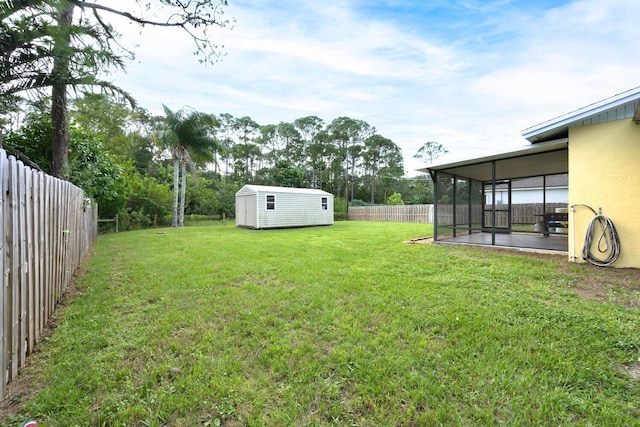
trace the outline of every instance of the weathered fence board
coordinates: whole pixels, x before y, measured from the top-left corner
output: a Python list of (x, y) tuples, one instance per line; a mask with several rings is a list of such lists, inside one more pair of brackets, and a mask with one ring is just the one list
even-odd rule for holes
[[(7, 161), (5, 150), (0, 150), (0, 212), (4, 213), (0, 221), (0, 272), (2, 279), (2, 283), (0, 287), (0, 342), (4, 343), (6, 339), (6, 287), (8, 280), (7, 269), (5, 269), (6, 240), (5, 239), (5, 224), (6, 216), (4, 215), (6, 203), (5, 198), (1, 196), (6, 194), (6, 184), (8, 180), (6, 177)], [(0, 381), (0, 397), (5, 396), (6, 380), (4, 372), (6, 366), (6, 346), (3, 345), (0, 349), (0, 367), (2, 367), (0, 373), (2, 377)]]
[(8, 317), (10, 324), (8, 330), (8, 337), (7, 341), (10, 345), (11, 350), (8, 354), (9, 362), (9, 379), (16, 377), (18, 372), (18, 363), (17, 352), (19, 351), (18, 344), (18, 328), (19, 286), (19, 232), (18, 197), (17, 160), (13, 157), (9, 157), (9, 180), (8, 184), (9, 192), (8, 196), (10, 213), (9, 211), (10, 223), (8, 241), (10, 261), (9, 265), (10, 270), (9, 300), (10, 309)]
[(6, 385), (18, 376), (19, 369), (24, 366), (27, 357), (34, 349), (60, 298), (68, 288), (74, 274), (97, 235), (97, 206), (85, 200), (83, 191), (68, 182), (57, 179), (38, 171), (33, 170), (0, 149), (0, 269), (2, 280), (0, 290), (0, 400), (6, 393)]

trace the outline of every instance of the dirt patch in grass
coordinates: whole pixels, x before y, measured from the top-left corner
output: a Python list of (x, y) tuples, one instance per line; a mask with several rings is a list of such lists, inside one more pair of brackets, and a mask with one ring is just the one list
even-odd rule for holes
[[(31, 356), (27, 358), (25, 367), (20, 370), (18, 377), (6, 386), (4, 399), (0, 403), (0, 423), (7, 420), (14, 418), (21, 413), (24, 406), (38, 391), (42, 389), (43, 385), (37, 382), (34, 378), (40, 378), (43, 376), (34, 373), (42, 367), (35, 361), (33, 356), (41, 350), (42, 344), (46, 343), (54, 333), (56, 326), (56, 314), (54, 313), (41, 335), (40, 341), (36, 346)], [(25, 421), (29, 418), (25, 418)]]
[(403, 242), (403, 243), (408, 244), (429, 244), (433, 242), (433, 237), (427, 236), (423, 237), (417, 237)]
[[(75, 281), (75, 277), (69, 285), (57, 304), (55, 309), (40, 335), (40, 340), (35, 346), (32, 354), (27, 357), (25, 366), (20, 369), (18, 377), (13, 380), (6, 386), (4, 399), (0, 400), (0, 425), (9, 420), (18, 416), (21, 414), (24, 406), (34, 395), (42, 389), (43, 385), (38, 383), (36, 379), (44, 377), (38, 372), (44, 368), (42, 362), (37, 360), (36, 356), (54, 333), (60, 316), (60, 309), (74, 300), (78, 295)], [(75, 272), (77, 278), (87, 272), (83, 265)], [(91, 250), (87, 256), (92, 256)]]
[(640, 379), (640, 364), (634, 364), (636, 365), (627, 366), (623, 366), (622, 371), (628, 374), (635, 379)]
[(580, 297), (590, 301), (608, 301), (622, 304), (630, 308), (636, 308), (640, 307), (640, 269), (628, 268), (608, 268), (598, 267), (586, 264), (573, 265), (565, 265), (560, 267), (561, 273), (574, 279), (571, 289)]

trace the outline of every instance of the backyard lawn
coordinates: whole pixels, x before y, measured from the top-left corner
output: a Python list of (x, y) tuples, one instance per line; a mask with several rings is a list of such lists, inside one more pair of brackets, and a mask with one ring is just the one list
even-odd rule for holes
[(337, 222), (334, 226), (262, 231), (239, 229), (230, 224), (101, 235), (74, 288), (57, 312), (55, 329), (37, 348), (0, 409), (1, 426), (16, 426), (30, 417), (42, 426), (267, 426), (586, 425), (617, 426), (640, 425), (640, 272), (568, 264), (565, 257), (429, 244), (403, 244), (405, 240), (431, 234), (430, 226), (422, 224), (358, 222)]

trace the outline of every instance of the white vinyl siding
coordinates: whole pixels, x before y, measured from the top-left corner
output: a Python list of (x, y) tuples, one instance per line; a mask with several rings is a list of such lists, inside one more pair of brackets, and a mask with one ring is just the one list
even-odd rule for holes
[[(268, 228), (279, 228), (312, 226), (333, 224), (333, 195), (322, 190), (264, 186), (254, 185), (246, 185), (236, 193), (236, 226), (259, 229)], [(255, 212), (255, 216), (245, 212), (253, 206), (260, 206)], [(257, 200), (257, 203), (250, 203), (249, 199)]]

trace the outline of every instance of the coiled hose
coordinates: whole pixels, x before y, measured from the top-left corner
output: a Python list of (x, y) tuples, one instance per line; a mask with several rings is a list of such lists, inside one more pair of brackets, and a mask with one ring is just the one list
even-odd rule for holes
[[(594, 265), (602, 267), (608, 266), (617, 260), (620, 253), (620, 244), (617, 232), (613, 223), (609, 218), (601, 214), (597, 214), (591, 207), (590, 209), (594, 212), (595, 216), (590, 222), (586, 232), (584, 245), (582, 251), (582, 258), (586, 261)], [(594, 241), (596, 224), (600, 225), (600, 234), (598, 238), (596, 248), (600, 254), (609, 254), (603, 259), (599, 258), (594, 255), (591, 249)]]

